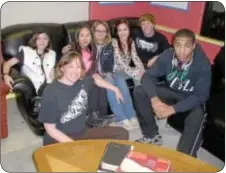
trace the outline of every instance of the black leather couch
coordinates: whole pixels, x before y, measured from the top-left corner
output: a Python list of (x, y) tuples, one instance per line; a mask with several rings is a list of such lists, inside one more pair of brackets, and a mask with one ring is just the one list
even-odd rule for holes
[[(19, 24), (10, 26), (2, 29), (1, 32), (1, 37), (3, 45), (2, 53), (5, 60), (7, 60), (16, 55), (20, 45), (26, 45), (34, 32), (38, 31), (43, 30), (47, 31), (50, 36), (53, 50), (55, 50), (57, 54), (57, 61), (61, 57), (61, 53), (62, 47), (72, 42), (75, 38), (74, 36), (79, 26), (83, 24), (87, 24), (91, 26), (94, 21), (80, 21), (78, 22), (73, 22), (60, 24), (58, 23), (39, 23)], [(27, 100), (30, 96), (35, 94), (35, 91), (31, 82), (25, 77), (20, 75), (20, 66), (16, 65), (12, 70), (11, 75), (13, 77), (15, 82), (14, 87), (14, 91), (17, 92), (22, 93), (22, 97), (18, 97), (17, 99), (21, 113), (32, 129), (35, 133), (39, 135), (43, 135), (44, 131), (43, 125), (37, 121), (38, 114), (35, 106), (37, 101), (31, 100)], [(131, 29), (138, 27), (138, 19), (135, 17), (127, 18), (131, 26)], [(108, 21), (111, 31), (113, 37), (115, 34), (114, 24), (120, 18), (116, 18)], [(133, 85), (133, 82), (127, 81), (129, 86)], [(109, 114), (112, 112), (109, 108)]]
[[(213, 154), (223, 161), (225, 161), (225, 82), (224, 84), (225, 77), (225, 47), (222, 47), (219, 53), (217, 54), (212, 67), (212, 79), (210, 96), (207, 102), (206, 103), (206, 111), (207, 115), (206, 122), (204, 125), (203, 134), (203, 138), (202, 147), (206, 149)], [(177, 130), (181, 132), (183, 130), (184, 126), (183, 122), (185, 117), (180, 115), (173, 116), (168, 119), (168, 124), (173, 127)]]

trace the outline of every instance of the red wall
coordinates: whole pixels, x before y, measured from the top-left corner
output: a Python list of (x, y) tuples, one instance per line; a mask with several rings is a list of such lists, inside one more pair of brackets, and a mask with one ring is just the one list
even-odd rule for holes
[(99, 4), (99, 2), (90, 2), (90, 19), (99, 19), (106, 20), (117, 17), (124, 17), (135, 16), (135, 17), (140, 15), (143, 13), (143, 9), (146, 7), (147, 3), (141, 2), (135, 2), (131, 4), (119, 4), (121, 5), (115, 4), (110, 5), (106, 4)]
[[(90, 19), (99, 19), (106, 20), (117, 17), (137, 17), (144, 13), (149, 12), (155, 15), (157, 20), (157, 24), (170, 28), (177, 29), (184, 28), (188, 28), (192, 30), (199, 35), (202, 24), (202, 20), (204, 11), (205, 3), (207, 2), (189, 2), (188, 6), (188, 10), (181, 10), (173, 8), (168, 8), (161, 6), (154, 6), (148, 2), (136, 2), (132, 1), (135, 3), (129, 4), (99, 4), (99, 2), (90, 2)], [(219, 46), (201, 41), (199, 41), (204, 49), (208, 57), (212, 60), (214, 59), (216, 55), (220, 48)], [(171, 41), (172, 34), (165, 32), (161, 32)]]
[(90, 19), (99, 19), (106, 20), (117, 17), (122, 17), (122, 16), (126, 17), (131, 16), (139, 16), (144, 13), (149, 12), (150, 12), (155, 15), (155, 16), (157, 20), (157, 24), (167, 26), (167, 27), (179, 29), (180, 28), (188, 28), (199, 34), (200, 32), (201, 25), (203, 13), (204, 12), (205, 2), (189, 2), (188, 6), (188, 10), (180, 10), (173, 8), (168, 8), (161, 6), (154, 6), (149, 2), (135, 2), (131, 4), (99, 4), (99, 2), (90, 2)]
[(155, 15), (157, 20), (157, 24), (169, 27), (169, 28), (173, 28), (177, 29), (182, 28), (188, 28), (192, 30), (196, 33), (198, 34), (200, 33), (202, 18), (204, 12), (205, 2), (189, 2), (187, 11), (170, 8), (166, 8), (161, 6), (154, 6), (148, 5), (146, 6), (147, 8), (146, 12), (150, 12), (154, 14)]
[[(219, 46), (212, 44), (197, 40), (199, 41), (196, 41), (200, 44), (201, 44), (202, 47), (205, 51), (211, 62), (212, 64), (213, 62), (213, 61), (216, 55), (220, 49), (220, 46)], [(170, 42), (171, 42), (173, 34), (167, 32), (161, 31), (160, 32), (166, 36), (169, 41)]]

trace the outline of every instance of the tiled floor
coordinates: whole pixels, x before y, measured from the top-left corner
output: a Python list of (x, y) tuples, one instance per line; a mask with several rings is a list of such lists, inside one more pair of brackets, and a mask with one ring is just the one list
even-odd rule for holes
[[(8, 102), (8, 114), (9, 136), (5, 139), (1, 140), (1, 164), (3, 169), (8, 172), (32, 172), (36, 171), (32, 159), (32, 154), (35, 149), (41, 147), (42, 143), (42, 138), (33, 134), (24, 120), (18, 111), (17, 106), (15, 100), (11, 99)], [(163, 137), (163, 146), (175, 149), (180, 136), (178, 132), (171, 128), (165, 127), (165, 121), (159, 121), (158, 123), (160, 127), (160, 132)], [(220, 169), (224, 167), (224, 163), (215, 157), (205, 150), (201, 148), (198, 153), (198, 158)], [(130, 140), (138, 139), (141, 135), (140, 129), (135, 129), (130, 131)]]

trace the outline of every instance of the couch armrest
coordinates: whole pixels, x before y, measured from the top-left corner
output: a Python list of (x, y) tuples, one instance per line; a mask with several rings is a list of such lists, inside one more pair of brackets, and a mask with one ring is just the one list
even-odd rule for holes
[(34, 96), (36, 96), (36, 93), (35, 88), (33, 84), (29, 78), (25, 76), (18, 76), (20, 77), (15, 77), (13, 78), (14, 82), (12, 86), (13, 86), (13, 92), (18, 92), (22, 94), (25, 98), (26, 100)]

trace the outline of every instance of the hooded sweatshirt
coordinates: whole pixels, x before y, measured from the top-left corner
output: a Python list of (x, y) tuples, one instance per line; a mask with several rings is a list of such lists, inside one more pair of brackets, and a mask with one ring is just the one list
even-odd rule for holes
[(149, 99), (150, 98), (157, 96), (156, 87), (157, 78), (165, 76), (167, 86), (174, 90), (185, 94), (187, 97), (183, 100), (177, 103), (173, 106), (176, 112), (184, 112), (205, 103), (209, 96), (210, 85), (211, 81), (211, 66), (208, 58), (204, 52), (200, 45), (197, 44), (193, 52), (191, 60), (187, 64), (177, 65), (181, 62), (176, 58), (175, 54), (174, 49), (170, 48), (161, 53), (156, 61), (151, 68), (147, 70), (142, 79), (142, 83), (145, 91), (148, 95)]

